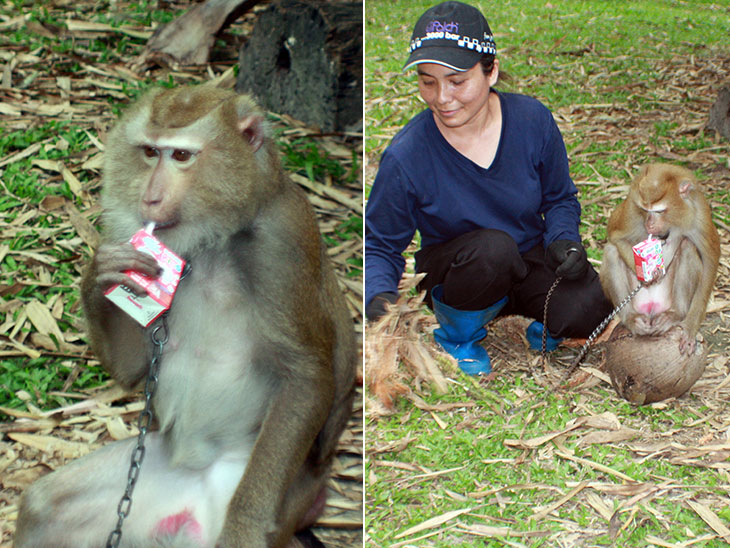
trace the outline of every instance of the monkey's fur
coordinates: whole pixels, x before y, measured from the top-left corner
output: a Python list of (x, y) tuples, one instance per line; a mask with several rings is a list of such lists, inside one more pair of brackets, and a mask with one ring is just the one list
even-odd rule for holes
[[(322, 492), (339, 437), (352, 411), (356, 355), (353, 327), (306, 196), (284, 173), (261, 113), (249, 97), (205, 86), (151, 91), (126, 112), (107, 139), (103, 183), (103, 242), (84, 275), (81, 292), (92, 348), (111, 375), (126, 388), (139, 387), (146, 377), (152, 350), (149, 334), (106, 299), (103, 290), (124, 280), (122, 272), (130, 267), (154, 275), (155, 267), (125, 242), (147, 221), (157, 222), (156, 237), (190, 262), (191, 272), (180, 284), (168, 317), (170, 337), (162, 358), (159, 384), (153, 404), (160, 431), (147, 436), (147, 453), (120, 546), (250, 548), (279, 547), (289, 544), (296, 529), (315, 520), (309, 511)], [(116, 522), (116, 506), (124, 490), (133, 439), (113, 443), (38, 480), (23, 495), (17, 525), (15, 548), (77, 548), (102, 546)], [(183, 510), (192, 509), (197, 524), (187, 524), (169, 534), (160, 533), (161, 519)]]
[(717, 272), (720, 254), (720, 240), (712, 219), (710, 207), (704, 197), (700, 186), (691, 172), (683, 167), (664, 164), (650, 164), (643, 167), (632, 182), (627, 197), (613, 212), (608, 223), (608, 238), (600, 274), (602, 286), (606, 294), (616, 306), (638, 285), (635, 270), (632, 247), (652, 235), (663, 240), (663, 254), (667, 275), (638, 292), (630, 306), (624, 307), (620, 313), (621, 322), (633, 333), (639, 335), (663, 334), (675, 325), (681, 326), (680, 349), (684, 354), (691, 354), (695, 347), (695, 338), (705, 314)]

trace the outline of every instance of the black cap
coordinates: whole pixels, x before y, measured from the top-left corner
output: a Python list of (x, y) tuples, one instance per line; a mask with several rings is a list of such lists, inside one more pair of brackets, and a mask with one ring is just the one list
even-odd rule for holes
[(478, 63), (485, 54), (496, 55), (496, 46), (488, 22), (477, 8), (457, 1), (447, 1), (430, 8), (418, 20), (413, 31), (409, 48), (409, 57), (403, 69), (404, 70), (421, 63), (436, 63), (460, 71), (468, 70)]

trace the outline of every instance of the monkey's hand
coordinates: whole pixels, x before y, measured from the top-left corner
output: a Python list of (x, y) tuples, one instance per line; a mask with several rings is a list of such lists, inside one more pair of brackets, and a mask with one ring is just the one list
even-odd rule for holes
[(657, 284), (663, 280), (666, 275), (666, 270), (660, 267), (656, 267), (652, 272), (650, 281), (641, 283), (646, 287), (651, 286)]
[(127, 276), (124, 271), (132, 270), (153, 278), (159, 276), (160, 268), (153, 256), (137, 250), (131, 243), (126, 242), (119, 244), (103, 244), (99, 247), (93, 260), (93, 268), (95, 268), (95, 284), (103, 292), (117, 284), (125, 286), (137, 295), (146, 295), (145, 289)]

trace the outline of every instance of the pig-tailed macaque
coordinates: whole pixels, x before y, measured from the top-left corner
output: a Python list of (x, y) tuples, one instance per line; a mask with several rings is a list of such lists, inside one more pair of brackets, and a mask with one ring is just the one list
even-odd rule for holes
[(616, 306), (639, 284), (636, 272), (632, 247), (651, 235), (662, 240), (666, 275), (646, 285), (620, 313), (620, 319), (631, 332), (638, 335), (659, 335), (676, 326), (681, 326), (680, 351), (686, 354), (694, 351), (698, 330), (704, 317), (718, 269), (720, 250), (719, 236), (711, 218), (711, 211), (698, 183), (691, 172), (681, 167), (662, 164), (651, 164), (642, 168), (631, 184), (627, 198), (613, 211), (608, 224), (608, 242), (605, 248), (600, 277), (604, 291)]
[[(147, 436), (145, 456), (122, 533), (121, 547), (265, 548), (299, 545), (294, 533), (311, 525), (325, 505), (325, 485), (338, 439), (352, 412), (356, 353), (352, 322), (320, 237), (314, 213), (304, 193), (286, 177), (261, 112), (247, 96), (205, 86), (151, 91), (125, 114), (107, 138), (103, 180), (103, 241), (83, 277), (81, 292), (92, 348), (115, 379), (128, 389), (145, 382), (153, 350), (149, 333), (103, 296), (106, 289), (120, 283), (141, 294), (143, 290), (122, 273), (132, 269), (154, 278), (159, 272), (154, 259), (129, 245), (128, 239), (147, 222), (156, 223), (155, 236), (192, 266), (180, 284), (168, 315), (169, 339), (163, 350), (158, 388), (152, 404), (159, 427)], [(14, 548), (100, 548), (117, 525), (117, 505), (125, 490), (131, 454), (137, 440), (133, 438), (108, 445), (41, 478), (24, 492), (19, 511)]]

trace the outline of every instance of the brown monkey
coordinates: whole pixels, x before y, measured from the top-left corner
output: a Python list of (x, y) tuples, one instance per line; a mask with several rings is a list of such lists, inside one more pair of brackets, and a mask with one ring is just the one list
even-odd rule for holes
[(719, 236), (712, 221), (710, 208), (691, 172), (681, 167), (661, 164), (652, 164), (642, 168), (631, 184), (628, 196), (613, 212), (608, 222), (608, 238), (600, 274), (603, 289), (614, 304), (618, 304), (638, 285), (632, 247), (652, 235), (662, 240), (666, 275), (641, 290), (621, 312), (619, 317), (629, 330), (638, 335), (661, 334), (676, 325), (681, 326), (680, 351), (687, 353), (694, 351), (697, 333), (704, 317), (718, 268), (720, 252)]
[[(324, 486), (338, 439), (352, 411), (355, 357), (354, 329), (318, 231), (315, 216), (303, 192), (285, 176), (260, 111), (247, 96), (204, 86), (151, 91), (124, 115), (107, 139), (102, 195), (104, 239), (82, 279), (82, 296), (92, 347), (111, 374), (125, 387), (137, 387), (146, 377), (152, 352), (149, 334), (106, 299), (102, 292), (117, 282), (142, 292), (122, 274), (129, 269), (157, 276), (155, 261), (126, 242), (146, 222), (156, 222), (155, 235), (172, 250), (187, 259), (193, 268), (179, 287), (168, 316), (169, 340), (163, 351), (158, 389), (152, 404), (160, 429), (147, 435), (146, 454), (123, 531), (121, 547), (278, 547), (287, 545), (297, 528), (311, 524), (324, 505)], [(116, 507), (125, 487), (134, 438), (109, 445), (40, 479), (24, 492), (17, 522), (15, 548), (99, 548), (116, 525)]]

